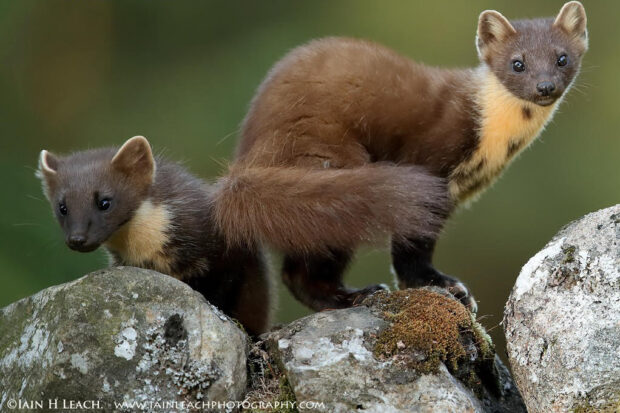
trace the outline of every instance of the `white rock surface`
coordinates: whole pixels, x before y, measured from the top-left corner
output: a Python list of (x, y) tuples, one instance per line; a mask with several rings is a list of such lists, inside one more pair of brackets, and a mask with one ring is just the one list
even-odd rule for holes
[(361, 306), (347, 309), (322, 312), (300, 319), (266, 336), (270, 352), (286, 375), (298, 402), (323, 402), (324, 406), (316, 406), (310, 411), (341, 412), (493, 412), (517, 413), (525, 410), (506, 368), (496, 358), (496, 364), (499, 374), (498, 381), (505, 395), (499, 399), (490, 397), (486, 390), (484, 396), (478, 397), (441, 364), (437, 374), (422, 374), (391, 360), (381, 361), (372, 356), (375, 337), (389, 324), (373, 313), (368, 307)]
[[(234, 323), (184, 283), (159, 273), (130, 267), (120, 267), (96, 272), (66, 284), (49, 288), (0, 310), (0, 412), (8, 411), (10, 400), (37, 401), (53, 399), (70, 402), (99, 401), (101, 409), (107, 411), (189, 411), (188, 404), (211, 400), (217, 401), (242, 400), (245, 392), (247, 347), (246, 336)], [(166, 402), (176, 402), (172, 407), (160, 407)], [(125, 407), (114, 405), (126, 401)]]
[(566, 227), (523, 267), (505, 309), (504, 325), (508, 346), (508, 352), (516, 383), (530, 412), (562, 412), (575, 410), (620, 412), (620, 204), (588, 215)]

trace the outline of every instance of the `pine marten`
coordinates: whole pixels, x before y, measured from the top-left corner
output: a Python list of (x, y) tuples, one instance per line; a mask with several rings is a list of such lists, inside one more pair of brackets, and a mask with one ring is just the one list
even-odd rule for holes
[(172, 276), (186, 283), (205, 296), (208, 301), (241, 322), (250, 334), (260, 334), (269, 328), (271, 287), (262, 252), (228, 245), (216, 230), (213, 219), (212, 188), (177, 164), (153, 156), (150, 145), (144, 137), (137, 136), (128, 140), (122, 147), (88, 150), (61, 157), (44, 150), (40, 153), (38, 175), (42, 182), (43, 189), (64, 232), (66, 243), (71, 249), (82, 252), (92, 251), (103, 245), (109, 253), (113, 265), (127, 265), (155, 270)]
[(242, 127), (242, 134), (235, 160), (228, 175), (220, 179), (215, 196), (215, 219), (221, 232), (233, 244), (270, 244), (285, 253), (282, 278), (298, 300), (315, 310), (348, 307), (356, 300), (383, 287), (375, 285), (359, 290), (344, 287), (342, 277), (356, 246), (386, 232), (392, 234), (391, 258), (401, 288), (435, 285), (447, 288), (475, 312), (477, 303), (462, 282), (433, 268), (431, 261), (436, 239), (444, 221), (455, 207), (476, 197), (497, 178), (504, 168), (540, 134), (577, 76), (583, 56), (588, 47), (585, 10), (578, 1), (567, 2), (556, 17), (510, 21), (497, 11), (483, 11), (479, 17), (476, 44), (481, 64), (474, 69), (440, 69), (419, 64), (383, 46), (366, 41), (343, 38), (324, 38), (294, 49), (271, 69), (253, 100)]

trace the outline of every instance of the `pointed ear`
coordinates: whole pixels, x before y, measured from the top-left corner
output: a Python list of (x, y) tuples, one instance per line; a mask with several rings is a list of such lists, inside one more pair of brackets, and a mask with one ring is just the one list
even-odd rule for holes
[(576, 38), (581, 39), (587, 44), (587, 19), (584, 7), (579, 1), (570, 1), (563, 6), (557, 16), (552, 26), (559, 28), (569, 35)]
[(486, 10), (481, 13), (479, 17), (476, 41), (478, 52), (480, 56), (484, 56), (484, 51), (490, 46), (502, 42), (510, 36), (516, 34), (516, 31), (510, 22), (500, 13), (494, 10)]
[(126, 141), (114, 156), (111, 162), (112, 167), (125, 174), (133, 179), (137, 179), (147, 184), (152, 183), (155, 172), (155, 161), (153, 157), (150, 145), (146, 138), (142, 136), (135, 136)]
[(45, 150), (42, 150), (39, 156), (38, 169), (35, 174), (41, 181), (44, 194), (49, 199), (51, 199), (51, 194), (54, 188), (55, 188), (57, 173), (59, 162), (58, 158), (54, 155)]

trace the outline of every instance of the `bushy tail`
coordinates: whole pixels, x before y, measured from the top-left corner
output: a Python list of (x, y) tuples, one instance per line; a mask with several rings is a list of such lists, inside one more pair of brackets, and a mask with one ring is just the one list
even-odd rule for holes
[(387, 164), (373, 164), (351, 169), (328, 169), (318, 170), (287, 167), (233, 167), (228, 175), (218, 180), (214, 200), (215, 219), (219, 229), (230, 243), (250, 245), (265, 242), (282, 251), (304, 253), (322, 251), (332, 248), (350, 249), (361, 243), (373, 243), (388, 232), (402, 238), (417, 236), (436, 236), (450, 207), (445, 180), (428, 174), (421, 167)]

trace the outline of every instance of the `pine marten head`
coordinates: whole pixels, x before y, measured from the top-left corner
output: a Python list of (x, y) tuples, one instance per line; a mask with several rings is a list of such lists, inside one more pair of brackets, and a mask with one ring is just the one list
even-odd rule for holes
[(571, 1), (563, 6), (555, 18), (534, 19), (509, 22), (503, 15), (496, 11), (488, 10), (480, 14), (476, 41), (480, 59), (510, 92), (520, 98), (544, 106), (550, 105), (560, 98), (570, 86), (578, 73), (582, 57), (588, 46), (588, 38), (586, 26), (586, 15), (582, 4), (577, 1)]
[(71, 249), (82, 252), (93, 251), (133, 217), (134, 213), (148, 196), (155, 176), (155, 163), (149, 143), (144, 137), (137, 136), (128, 140), (120, 149), (107, 148), (83, 151), (66, 156), (56, 156), (45, 150), (41, 151), (37, 175), (42, 181), (44, 193), (50, 202), (56, 217), (65, 234), (65, 242)]

